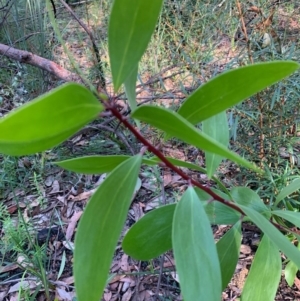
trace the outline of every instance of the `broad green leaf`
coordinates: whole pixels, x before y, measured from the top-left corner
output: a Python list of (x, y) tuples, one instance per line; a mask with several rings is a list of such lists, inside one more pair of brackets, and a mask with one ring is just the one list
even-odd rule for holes
[(117, 243), (125, 221), (135, 188), (142, 159), (141, 155), (136, 155), (120, 164), (117, 168), (113, 170), (97, 190), (89, 201), (81, 218), (76, 235), (75, 240), (74, 271), (77, 297), (79, 301), (99, 301), (105, 287), (108, 276), (110, 266)]
[(109, 172), (111, 171), (121, 163), (130, 158), (130, 156), (122, 155), (100, 156), (94, 155), (96, 156), (88, 156), (71, 159), (66, 160), (57, 162), (52, 162), (55, 164), (67, 170), (79, 173), (88, 174), (99, 174)]
[(268, 236), (277, 247), (280, 250), (291, 260), (296, 264), (299, 269), (300, 267), (300, 251), (293, 245), (291, 243), (284, 235), (261, 214), (251, 208), (242, 205), (238, 205), (244, 212), (264, 233), (264, 234)]
[[(67, 170), (79, 173), (88, 174), (98, 174), (102, 173), (109, 172), (119, 165), (121, 163), (130, 158), (130, 156), (126, 155), (116, 155), (100, 156), (97, 155), (93, 156), (86, 156), (62, 161), (52, 162), (55, 164)], [(143, 164), (152, 165), (157, 164), (157, 161), (152, 160), (148, 159), (142, 159)]]
[(237, 203), (241, 205), (247, 206), (253, 209), (269, 218), (270, 218), (271, 214), (271, 212), (268, 208), (263, 202), (260, 198), (258, 194), (252, 190), (246, 187), (234, 187), (230, 192), (233, 200)]
[(31, 154), (49, 149), (64, 141), (75, 133), (86, 124), (96, 118), (103, 109), (103, 107), (90, 91), (80, 85), (72, 83), (68, 83), (57, 88), (16, 109), (0, 119), (0, 153), (16, 156)]
[(133, 111), (137, 108), (136, 95), (136, 85), (138, 70), (138, 65), (136, 65), (136, 66), (132, 71), (124, 83), (126, 96), (127, 96), (129, 106), (131, 110), (132, 111)]
[(108, 33), (109, 48), (109, 52), (114, 88), (116, 92), (138, 64), (149, 42), (156, 25), (157, 20), (162, 6), (163, 0), (115, 0), (112, 9), (110, 17)]
[(298, 269), (296, 265), (295, 265), (293, 261), (289, 261), (285, 268), (284, 273), (286, 282), (287, 282), (290, 287), (292, 287), (294, 283), (296, 275), (298, 271)]
[(241, 299), (243, 301), (272, 301), (274, 300), (281, 276), (281, 258), (280, 254), (278, 250), (270, 238), (266, 235), (264, 235), (260, 243), (257, 251), (253, 260), (250, 271), (245, 283), (242, 294)]
[(152, 106), (145, 105), (138, 108), (133, 112), (132, 117), (146, 122), (166, 132), (166, 133), (176, 137), (187, 143), (209, 152), (214, 153), (232, 160), (237, 163), (243, 166), (261, 173), (261, 170), (248, 161), (233, 152), (229, 151), (225, 146), (214, 140), (205, 134), (196, 129), (193, 125), (176, 113), (163, 108)]
[[(213, 139), (228, 148), (229, 140), (229, 130), (226, 112), (224, 111), (203, 121), (202, 126), (202, 132)], [(207, 174), (210, 179), (219, 165), (222, 161), (223, 157), (207, 151), (205, 153), (205, 160), (207, 168)]]
[(216, 244), (220, 264), (222, 279), (222, 290), (224, 290), (227, 286), (232, 277), (236, 267), (239, 257), (241, 242), (241, 221), (238, 221)]
[(122, 243), (122, 247), (125, 252), (132, 257), (139, 260), (149, 260), (154, 258), (171, 249), (172, 247), (172, 224), (174, 211), (176, 207), (176, 203), (175, 204), (167, 205), (154, 210), (148, 213), (132, 226), (125, 236)]
[[(124, 83), (126, 96), (127, 96), (128, 103), (130, 108), (132, 112), (137, 108), (136, 95), (136, 84), (138, 72), (138, 65), (137, 65), (130, 74)], [(140, 123), (137, 119), (136, 122), (137, 126), (140, 130)]]
[(290, 222), (299, 228), (300, 226), (300, 212), (287, 211), (281, 210), (275, 210), (277, 211), (272, 211), (272, 214), (274, 214)]
[[(227, 225), (234, 224), (241, 218), (241, 214), (239, 213), (235, 210), (217, 201), (213, 201), (207, 202), (212, 198), (207, 193), (203, 191), (198, 188), (195, 188), (195, 191), (200, 200), (202, 201), (207, 215), (209, 219), (211, 224), (222, 224)], [(227, 200), (230, 200), (228, 196), (226, 194), (222, 194), (220, 191), (214, 190), (213, 189), (214, 192), (222, 197)]]
[(179, 114), (193, 124), (196, 124), (229, 108), (268, 86), (273, 84), (291, 74), (299, 68), (299, 65), (295, 62), (289, 61), (281, 62), (275, 62), (261, 63), (248, 66), (225, 72), (209, 81), (198, 88), (192, 95), (188, 97), (178, 111)]
[[(289, 261), (285, 268), (284, 272), (285, 276), (285, 278), (287, 282), (290, 287), (294, 284), (295, 278), (298, 271), (298, 269), (294, 262), (293, 261)], [(300, 245), (298, 241), (298, 245), (297, 247), (299, 251), (300, 249)]]
[(275, 208), (280, 202), (281, 201), (286, 197), (296, 191), (300, 189), (300, 178), (298, 178), (296, 179), (290, 183), (287, 187), (283, 188), (276, 198), (274, 205)]
[(221, 276), (219, 260), (210, 224), (202, 204), (193, 188), (189, 187), (182, 197), (176, 207), (174, 215), (173, 224), (172, 239), (176, 266), (179, 276), (182, 294), (185, 301), (206, 300), (215, 301), (219, 301), (221, 297)]

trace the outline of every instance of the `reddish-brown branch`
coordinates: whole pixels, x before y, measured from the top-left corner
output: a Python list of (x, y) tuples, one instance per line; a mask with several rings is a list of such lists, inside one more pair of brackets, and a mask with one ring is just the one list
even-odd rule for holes
[(234, 203), (224, 199), (218, 195), (209, 188), (192, 179), (185, 173), (180, 169), (174, 165), (156, 148), (146, 139), (128, 122), (127, 118), (122, 115), (113, 105), (109, 106), (111, 105), (106, 104), (107, 109), (109, 109), (115, 117), (121, 121), (132, 133), (134, 136), (148, 148), (148, 150), (158, 157), (164, 164), (190, 183), (204, 191), (208, 194), (214, 199), (230, 207), (245, 216), (245, 213)]
[(46, 71), (67, 82), (71, 81), (76, 82), (82, 82), (78, 75), (69, 71), (52, 61), (39, 56), (27, 51), (22, 50), (11, 47), (0, 43), (0, 54), (7, 57), (20, 62), (35, 66)]
[[(189, 183), (199, 188), (204, 191), (211, 196), (213, 200), (218, 201), (227, 206), (235, 210), (244, 216), (246, 215), (237, 205), (230, 201), (224, 199), (218, 195), (209, 188), (196, 181), (192, 179), (185, 173), (180, 169), (167, 160), (167, 158), (135, 129), (135, 128), (116, 108), (113, 103), (103, 102), (106, 107), (112, 114), (114, 116), (123, 123), (123, 125), (127, 127), (131, 132), (149, 151), (155, 155), (168, 167), (179, 175)], [(291, 229), (288, 229), (272, 221), (270, 221), (275, 227), (281, 231), (293, 233), (298, 234)]]

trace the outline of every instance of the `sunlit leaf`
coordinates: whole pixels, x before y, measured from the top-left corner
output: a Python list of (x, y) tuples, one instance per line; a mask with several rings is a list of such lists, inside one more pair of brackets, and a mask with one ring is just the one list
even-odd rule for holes
[(216, 245), (219, 258), (222, 278), (222, 290), (224, 290), (227, 286), (232, 277), (236, 267), (239, 257), (241, 242), (241, 223), (242, 222), (238, 221), (217, 243)]
[(163, 0), (115, 0), (112, 9), (110, 17), (108, 33), (109, 48), (109, 52), (114, 88), (116, 92), (138, 64), (149, 42), (154, 29), (162, 6)]
[[(202, 132), (213, 139), (226, 147), (228, 146), (229, 142), (229, 130), (226, 112), (224, 111), (203, 121), (202, 126)], [(210, 179), (219, 165), (223, 158), (223, 157), (207, 151), (205, 153), (205, 160), (207, 168), (207, 174)]]
[(274, 204), (274, 207), (276, 207), (280, 201), (281, 201), (286, 197), (296, 191), (300, 189), (300, 178), (297, 178), (287, 186), (281, 190), (281, 191), (276, 198), (276, 200)]
[(201, 202), (197, 196), (193, 188), (189, 187), (182, 197), (176, 207), (174, 215), (172, 237), (174, 253), (176, 264), (176, 268), (178, 272), (182, 294), (185, 301), (206, 300), (215, 301), (219, 301), (221, 297), (221, 275), (218, 255), (217, 252), (211, 227), (208, 219)]
[(166, 133), (176, 137), (187, 143), (209, 152), (214, 153), (232, 160), (237, 163), (248, 168), (256, 171), (261, 173), (261, 170), (249, 162), (233, 152), (229, 151), (226, 147), (198, 130), (191, 124), (175, 112), (163, 108), (152, 106), (146, 106), (146, 105), (138, 108), (133, 112), (132, 117), (146, 122), (166, 132)]
[(240, 68), (225, 72), (209, 81), (198, 88), (192, 95), (188, 97), (178, 111), (179, 114), (193, 124), (196, 124), (229, 108), (268, 86), (273, 84), (296, 71), (300, 66), (295, 62), (289, 61), (281, 62), (275, 62), (261, 63)]
[(105, 287), (109, 272), (109, 269), (117, 243), (123, 227), (135, 188), (142, 159), (140, 155), (136, 155), (122, 163), (115, 169), (110, 174), (101, 185), (89, 201), (81, 218), (76, 235), (75, 240), (74, 272), (77, 296), (79, 301), (98, 301)]
[(49, 149), (64, 141), (75, 133), (86, 124), (97, 117), (103, 108), (100, 103), (89, 90), (82, 86), (72, 83), (68, 83), (57, 88), (16, 109), (0, 119), (0, 153), (16, 156), (31, 154)]
[(173, 216), (176, 204), (170, 204), (172, 205), (167, 205), (154, 210), (148, 213), (132, 226), (125, 236), (122, 243), (122, 247), (127, 254), (136, 259), (141, 260), (149, 260), (159, 256), (172, 248), (172, 224)]
[(243, 289), (241, 300), (244, 301), (272, 301), (274, 300), (281, 276), (281, 258), (280, 254), (278, 250), (270, 238), (266, 235), (264, 235), (260, 243), (251, 266), (251, 268)]
[(251, 208), (242, 205), (238, 205), (247, 215), (271, 240), (277, 247), (280, 250), (291, 260), (296, 264), (299, 269), (300, 267), (300, 251), (293, 245), (291, 243), (284, 235), (261, 214)]

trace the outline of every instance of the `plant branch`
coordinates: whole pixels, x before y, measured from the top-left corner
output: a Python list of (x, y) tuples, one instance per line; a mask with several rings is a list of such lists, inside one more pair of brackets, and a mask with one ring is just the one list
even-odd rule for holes
[(14, 60), (34, 66), (44, 70), (67, 82), (74, 81), (72, 82), (77, 82), (81, 83), (82, 81), (78, 75), (69, 71), (52, 61), (34, 54), (30, 52), (14, 48), (0, 43), (0, 54)]
[(126, 126), (138, 140), (146, 146), (148, 150), (158, 157), (165, 165), (175, 172), (188, 182), (204, 191), (208, 194), (215, 200), (220, 202), (230, 207), (245, 216), (246, 215), (237, 205), (230, 201), (226, 200), (218, 195), (209, 188), (196, 181), (192, 179), (185, 173), (179, 168), (174, 165), (166, 159), (162, 152), (161, 152), (146, 139), (141, 135), (127, 119), (127, 118), (122, 115), (116, 108), (113, 104), (105, 103), (104, 104), (108, 110), (110, 110), (112, 114)]
[[(179, 168), (172, 164), (162, 153), (137, 131), (133, 125), (128, 121), (128, 119), (121, 114), (114, 105), (113, 103), (104, 102), (105, 107), (126, 127), (130, 130), (135, 137), (151, 152), (156, 156), (168, 167), (179, 175), (189, 183), (195, 186), (204, 191), (212, 197), (213, 201), (217, 201), (233, 209), (238, 212), (243, 216), (247, 216), (236, 204), (221, 197), (214, 192), (209, 188), (196, 181), (191, 178)], [(296, 233), (295, 231), (286, 228), (272, 221), (270, 221), (275, 227), (281, 231), (289, 233)]]

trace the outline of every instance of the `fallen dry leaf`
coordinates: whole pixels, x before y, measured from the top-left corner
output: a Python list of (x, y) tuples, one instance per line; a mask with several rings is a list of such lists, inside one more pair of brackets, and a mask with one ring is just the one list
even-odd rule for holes
[(81, 211), (77, 211), (79, 212), (75, 212), (71, 219), (69, 225), (68, 223), (68, 227), (66, 231), (66, 238), (67, 240), (71, 240), (72, 237), (76, 227), (77, 223), (81, 216), (83, 212)]
[(70, 195), (68, 199), (69, 200), (76, 201), (80, 201), (85, 200), (91, 197), (92, 195), (96, 190), (97, 189), (91, 189), (91, 190), (84, 192), (76, 196)]
[(52, 184), (52, 189), (49, 194), (52, 195), (50, 194), (55, 194), (59, 192), (60, 192), (60, 185), (58, 181), (56, 180), (54, 180)]
[(103, 296), (103, 299), (106, 301), (110, 301), (112, 297), (112, 293), (110, 290), (109, 292), (105, 292)]
[(128, 289), (124, 294), (122, 297), (121, 301), (129, 301), (130, 300), (133, 293), (131, 289)]
[(36, 288), (39, 283), (35, 282), (37, 281), (29, 280), (24, 280), (20, 282), (19, 282), (12, 286), (10, 288), (8, 292), (9, 294), (15, 292), (19, 291), (20, 289), (27, 290)]
[(120, 267), (123, 271), (127, 272), (131, 271), (130, 270), (128, 262), (128, 255), (124, 254), (123, 255), (121, 259), (121, 262)]
[(72, 301), (74, 297), (75, 294), (72, 292), (68, 292), (64, 289), (63, 289), (56, 287), (56, 300), (63, 301)]

